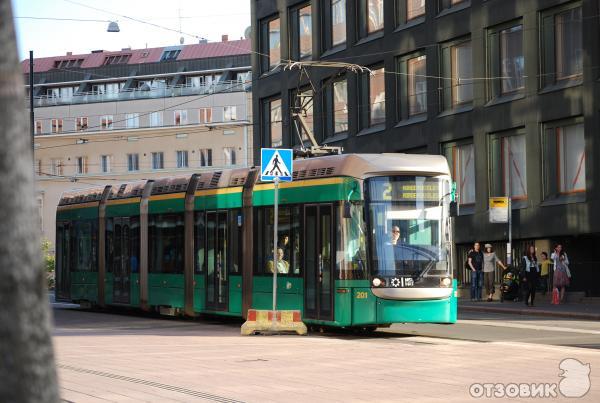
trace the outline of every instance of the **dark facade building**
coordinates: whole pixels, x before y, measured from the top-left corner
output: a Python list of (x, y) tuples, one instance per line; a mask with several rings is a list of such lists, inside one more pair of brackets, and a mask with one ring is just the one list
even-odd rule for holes
[[(539, 252), (550, 250), (555, 243), (563, 243), (570, 258), (573, 277), (571, 290), (585, 291), (588, 296), (600, 294), (600, 159), (593, 157), (600, 152), (599, 120), (600, 98), (600, 46), (599, 1), (593, 0), (325, 0), (319, 1), (256, 0), (252, 2), (253, 64), (253, 94), (255, 154), (265, 146), (295, 146), (299, 141), (291, 120), (291, 109), (298, 101), (297, 94), (312, 94), (312, 104), (304, 111), (319, 143), (343, 146), (345, 152), (393, 152), (445, 154), (458, 186), (460, 214), (456, 221), (459, 265), (472, 241), (492, 242), (501, 256), (505, 257), (508, 225), (488, 223), (488, 197), (511, 195), (515, 259), (518, 263), (527, 245), (534, 244)], [(307, 73), (282, 68), (288, 61), (339, 62), (325, 67), (322, 63), (305, 68)], [(351, 63), (369, 68), (366, 72), (351, 71), (338, 63)], [(459, 281), (468, 281), (462, 270), (457, 270)]]

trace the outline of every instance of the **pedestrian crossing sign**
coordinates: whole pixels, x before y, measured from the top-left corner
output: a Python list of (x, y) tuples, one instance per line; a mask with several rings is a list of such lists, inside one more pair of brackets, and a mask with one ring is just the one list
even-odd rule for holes
[(292, 149), (285, 149), (263, 148), (261, 150), (261, 181), (273, 181), (277, 177), (281, 181), (285, 181), (292, 182), (293, 163), (293, 153)]

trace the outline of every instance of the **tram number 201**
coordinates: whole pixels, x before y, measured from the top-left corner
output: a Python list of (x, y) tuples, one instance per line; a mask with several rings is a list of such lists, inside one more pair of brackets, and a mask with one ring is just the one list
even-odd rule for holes
[(356, 292), (356, 298), (359, 299), (367, 299), (368, 297), (368, 293), (365, 291), (360, 291)]

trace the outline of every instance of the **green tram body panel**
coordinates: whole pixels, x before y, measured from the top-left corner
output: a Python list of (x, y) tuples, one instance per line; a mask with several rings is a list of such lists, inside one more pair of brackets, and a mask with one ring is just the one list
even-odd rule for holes
[[(279, 204), (312, 203), (327, 202), (349, 200), (361, 200), (360, 186), (357, 179), (348, 177), (336, 177), (320, 180), (308, 180), (304, 186), (294, 186), (288, 187), (284, 184), (279, 187)], [(271, 206), (274, 202), (274, 191), (272, 186), (262, 186), (266, 187), (253, 191), (253, 206)]]
[(140, 201), (132, 201), (134, 202), (123, 204), (112, 204), (114, 205), (108, 204), (106, 207), (106, 211), (105, 213), (107, 218), (116, 217), (123, 217), (140, 216)]
[(149, 214), (172, 213), (180, 212), (184, 212), (185, 204), (185, 200), (183, 196), (178, 198), (172, 198), (161, 200), (149, 200), (148, 209)]
[(194, 209), (197, 211), (208, 210), (223, 209), (227, 209), (242, 208), (242, 191), (233, 193), (219, 194), (203, 196), (196, 196), (194, 202)]
[(71, 220), (75, 221), (77, 220), (92, 219), (98, 219), (98, 205), (93, 207), (72, 208), (63, 210), (58, 210), (56, 218), (58, 222), (59, 220), (67, 221)]

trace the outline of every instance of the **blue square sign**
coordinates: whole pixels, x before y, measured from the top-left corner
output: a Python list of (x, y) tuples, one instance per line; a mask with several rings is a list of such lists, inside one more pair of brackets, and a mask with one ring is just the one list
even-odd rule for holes
[(292, 181), (293, 163), (293, 149), (263, 148), (261, 150), (261, 181), (272, 181), (277, 178), (282, 181)]

